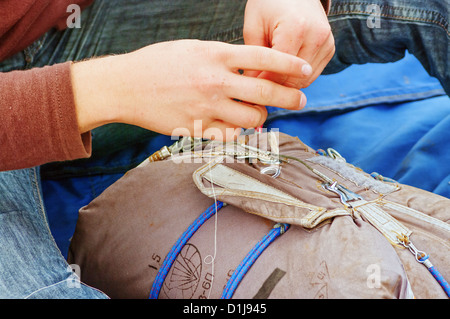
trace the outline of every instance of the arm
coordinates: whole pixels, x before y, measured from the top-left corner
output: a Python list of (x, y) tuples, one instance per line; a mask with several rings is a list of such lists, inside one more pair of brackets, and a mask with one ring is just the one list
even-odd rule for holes
[[(90, 156), (90, 130), (108, 123), (118, 122), (135, 125), (164, 134), (186, 135), (227, 140), (233, 139), (240, 133), (240, 129), (260, 126), (265, 121), (267, 114), (264, 104), (299, 110), (306, 102), (304, 95), (296, 89), (286, 87), (267, 80), (248, 77), (239, 74), (239, 69), (268, 71), (302, 78), (301, 69), (306, 63), (302, 59), (267, 48), (190, 40), (183, 40), (155, 44), (127, 54), (98, 58), (75, 63), (66, 63), (38, 69), (0, 74), (0, 117), (3, 121), (0, 131), (0, 170), (16, 169), (38, 165), (53, 161), (62, 161)], [(201, 128), (195, 126), (196, 121), (201, 121)]]

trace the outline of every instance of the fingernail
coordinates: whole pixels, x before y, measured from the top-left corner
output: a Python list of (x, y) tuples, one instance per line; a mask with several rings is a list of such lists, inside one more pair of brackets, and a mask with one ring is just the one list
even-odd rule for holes
[(306, 106), (307, 100), (305, 95), (303, 94), (301, 95), (300, 104), (300, 109), (302, 109)]
[(304, 64), (302, 67), (302, 73), (307, 76), (311, 75), (312, 73), (312, 67), (308, 64)]

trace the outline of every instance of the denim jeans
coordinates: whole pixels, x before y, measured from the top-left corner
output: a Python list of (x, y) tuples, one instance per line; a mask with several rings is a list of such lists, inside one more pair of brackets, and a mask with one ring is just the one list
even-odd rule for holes
[[(79, 283), (75, 275), (56, 246), (49, 229), (41, 189), (40, 178), (52, 178), (101, 174), (115, 174), (124, 172), (138, 163), (148, 154), (147, 147), (154, 141), (164, 144), (167, 138), (129, 125), (113, 124), (93, 130), (93, 154), (92, 158), (65, 163), (52, 163), (42, 167), (0, 173), (0, 298), (107, 298), (103, 293)], [(51, 30), (24, 51), (0, 63), (0, 71), (25, 69), (108, 54), (128, 52), (152, 43), (185, 38), (191, 38), (239, 43), (243, 42), (242, 30), (245, 1), (187, 1), (96, 0), (81, 16), (81, 27), (61, 31)], [(448, 66), (449, 54), (449, 0), (413, 0), (371, 1), (333, 0), (329, 18), (336, 41), (336, 54), (325, 70), (325, 74), (337, 72), (352, 64), (360, 64), (372, 62), (391, 62), (401, 59), (407, 50), (415, 55), (431, 75), (439, 79), (447, 93), (450, 93), (450, 83)]]

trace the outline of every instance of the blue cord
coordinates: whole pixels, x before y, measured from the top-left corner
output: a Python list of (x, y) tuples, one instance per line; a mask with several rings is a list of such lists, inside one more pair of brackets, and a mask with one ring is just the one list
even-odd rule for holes
[(429, 259), (429, 255), (426, 255), (426, 256), (420, 259), (419, 261), (422, 263), (424, 263), (427, 268), (433, 276), (441, 286), (444, 290), (448, 297), (450, 297), (450, 287), (449, 283), (445, 280), (441, 273), (437, 270), (435, 266), (434, 266), (430, 263), (429, 265), (425, 264), (425, 261)]
[(214, 215), (216, 211), (220, 210), (224, 206), (223, 202), (218, 201), (212, 205), (194, 221), (178, 240), (172, 248), (166, 257), (161, 267), (158, 272), (156, 277), (153, 283), (152, 288), (150, 292), (149, 299), (157, 299), (158, 297), (164, 281), (176, 258), (182, 249), (185, 245), (195, 233), (210, 217)]
[[(169, 252), (160, 268), (154, 281), (150, 292), (149, 299), (157, 299), (165, 279), (178, 255), (184, 246), (201, 226), (213, 215), (225, 205), (219, 201), (217, 203), (212, 205), (194, 221), (178, 240)], [(285, 224), (277, 224), (249, 253), (241, 263), (228, 281), (222, 296), (222, 299), (226, 299), (231, 298), (242, 279), (257, 259), (268, 246), (277, 238), (282, 234), (289, 229), (289, 225)]]
[(222, 295), (221, 299), (231, 299), (234, 293), (241, 281), (248, 271), (252, 266), (257, 259), (262, 253), (272, 242), (286, 231), (291, 227), (287, 224), (277, 224), (274, 228), (259, 241), (247, 255), (235, 271), (231, 277), (228, 281)]

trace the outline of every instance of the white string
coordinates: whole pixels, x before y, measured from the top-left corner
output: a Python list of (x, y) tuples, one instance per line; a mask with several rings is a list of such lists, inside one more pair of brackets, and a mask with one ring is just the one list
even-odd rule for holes
[[(209, 300), (212, 291), (215, 275), (214, 267), (217, 250), (217, 236), (218, 216), (217, 203), (217, 199), (214, 187), (214, 183), (212, 175), (212, 162), (214, 161), (210, 161), (209, 164), (210, 181), (214, 200), (215, 214), (214, 235), (214, 252), (213, 256), (209, 255), (204, 258), (205, 265), (206, 264), (211, 264), (211, 269), (212, 275), (211, 286), (209, 290), (208, 297)], [(211, 262), (207, 262), (206, 260), (207, 258), (211, 258)]]

